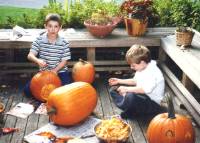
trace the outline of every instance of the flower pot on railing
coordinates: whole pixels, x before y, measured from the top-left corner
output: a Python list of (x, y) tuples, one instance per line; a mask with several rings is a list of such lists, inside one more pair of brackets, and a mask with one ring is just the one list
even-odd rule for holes
[(102, 25), (94, 24), (89, 20), (84, 21), (84, 24), (90, 33), (94, 36), (101, 38), (103, 38), (107, 36), (112, 33), (112, 32), (117, 25), (121, 20), (121, 18), (120, 17), (116, 17), (111, 19), (113, 20), (109, 23), (105, 25)]
[(144, 35), (144, 32), (145, 34), (147, 28), (148, 22), (147, 17), (145, 20), (141, 19), (125, 18), (124, 19), (126, 27), (126, 32), (127, 30), (128, 35), (133, 36), (140, 36)]
[(153, 13), (152, 8), (153, 0), (125, 0), (121, 5), (121, 11), (123, 14), (125, 18), (124, 17), (127, 33), (128, 31), (128, 35), (133, 36), (141, 36), (145, 33), (148, 23), (148, 19), (149, 17), (153, 17)]
[(194, 33), (191, 28), (183, 27), (184, 28), (179, 28), (175, 31), (176, 39), (176, 45), (178, 46), (182, 46), (186, 47), (191, 46), (192, 41), (194, 34)]

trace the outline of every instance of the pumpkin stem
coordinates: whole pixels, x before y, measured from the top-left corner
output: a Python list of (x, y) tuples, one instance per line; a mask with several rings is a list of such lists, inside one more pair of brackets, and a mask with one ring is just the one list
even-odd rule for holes
[(56, 108), (54, 107), (50, 107), (52, 108), (48, 109), (47, 113), (48, 115), (55, 114), (56, 114)]
[(84, 60), (80, 58), (79, 57), (79, 61), (85, 64), (86, 63), (88, 62)]
[(166, 96), (168, 108), (168, 118), (175, 119), (176, 118), (175, 115), (174, 104), (173, 106), (172, 96), (168, 93), (166, 93)]

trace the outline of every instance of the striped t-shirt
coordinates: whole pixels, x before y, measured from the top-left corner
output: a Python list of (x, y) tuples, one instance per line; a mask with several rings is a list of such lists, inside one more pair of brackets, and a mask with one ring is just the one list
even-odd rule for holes
[[(39, 69), (42, 70), (51, 70), (55, 68), (60, 62), (64, 60), (68, 60), (71, 59), (71, 55), (69, 46), (69, 42), (68, 42), (63, 38), (59, 36), (58, 37), (56, 40), (55, 44), (50, 43), (48, 40), (47, 33), (44, 34), (40, 36), (32, 43), (32, 48), (31, 46), (30, 52), (34, 53), (39, 58), (43, 60), (47, 63), (47, 67), (43, 68), (45, 69)], [(68, 70), (67, 65), (64, 68), (59, 71), (59, 72), (63, 72), (67, 70)]]

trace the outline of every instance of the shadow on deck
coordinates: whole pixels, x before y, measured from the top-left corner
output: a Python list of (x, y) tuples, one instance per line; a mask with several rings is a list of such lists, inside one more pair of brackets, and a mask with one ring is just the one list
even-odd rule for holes
[[(49, 122), (49, 120), (48, 116), (32, 113), (28, 118), (24, 119), (23, 119), (8, 115), (4, 115), (4, 124), (1, 124), (2, 127), (11, 127), (20, 128), (20, 132), (15, 132), (11, 134), (0, 136), (0, 143), (19, 143), (23, 142), (23, 137), (26, 135), (43, 126)], [(22, 94), (22, 90), (24, 85), (26, 81), (26, 79), (25, 79), (17, 77), (16, 76), (17, 80), (13, 78), (12, 79), (13, 82), (9, 82), (2, 84), (1, 83), (0, 92), (0, 98), (6, 106), (6, 108), (5, 112), (9, 111), (12, 108), (18, 103), (20, 102), (24, 102), (26, 103), (31, 101), (34, 100), (23, 96)], [(94, 84), (93, 84), (97, 91), (99, 96), (98, 101), (97, 108), (96, 106), (95, 112), (100, 116), (104, 118), (114, 115), (118, 114), (121, 112), (113, 103), (109, 95), (107, 79), (109, 78), (105, 73), (102, 77), (102, 75), (98, 78), (95, 80)], [(147, 142), (146, 137), (146, 133), (148, 125), (150, 121), (153, 117), (148, 116), (150, 117), (137, 117), (131, 120), (126, 121), (132, 126), (133, 130), (132, 135), (129, 140), (129, 143), (145, 143)], [(199, 129), (193, 121), (196, 133), (196, 143), (200, 141), (200, 134)], [(179, 113), (187, 115), (188, 114), (186, 110), (182, 109), (179, 108), (176, 103), (176, 111)], [(168, 87), (167, 90), (172, 94), (173, 94)]]

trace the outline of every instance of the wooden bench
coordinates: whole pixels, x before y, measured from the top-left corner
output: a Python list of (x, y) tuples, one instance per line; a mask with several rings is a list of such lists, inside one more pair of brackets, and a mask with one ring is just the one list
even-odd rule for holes
[[(200, 85), (200, 43), (199, 41), (200, 37), (200, 33), (194, 30), (195, 31), (195, 35), (192, 42), (192, 47), (182, 50), (180, 46), (176, 46), (176, 42), (175, 35), (168, 36), (163, 38), (161, 38), (161, 47), (159, 57), (160, 62), (161, 60), (161, 67), (165, 75), (165, 78), (170, 87), (178, 98), (192, 115), (198, 124), (200, 125), (200, 105), (196, 99), (200, 97), (194, 97), (193, 94), (195, 85), (198, 89), (197, 93), (198, 91), (199, 93)], [(182, 71), (183, 73), (181, 79), (179, 80), (168, 66), (167, 67), (165, 63), (167, 60), (169, 56), (174, 62)]]
[[(92, 62), (95, 66), (97, 71), (111, 71), (124, 70), (128, 70), (126, 61), (122, 60), (96, 60), (97, 49), (103, 50), (112, 48), (117, 50), (123, 47), (128, 48), (134, 44), (142, 44), (152, 48), (153, 47), (160, 47), (160, 38), (164, 36), (169, 35), (174, 32), (174, 28), (149, 28), (145, 36), (141, 37), (129, 37), (124, 29), (115, 29), (112, 34), (104, 39), (101, 39), (94, 37), (84, 29), (79, 29), (71, 33), (66, 30), (61, 31), (61, 34), (68, 40), (70, 44), (70, 48), (74, 49), (81, 48), (86, 49), (86, 54), (87, 60)], [(5, 37), (1, 36), (6, 39), (0, 39), (0, 52), (7, 51), (8, 58), (7, 56), (8, 61), (0, 64), (3, 70), (0, 71), (0, 73), (29, 73), (37, 71), (37, 66), (33, 64), (27, 63), (19, 63), (13, 61), (14, 57), (13, 51), (16, 49), (29, 49), (33, 40), (39, 33), (44, 31), (44, 29), (27, 29), (28, 34), (17, 39), (12, 39), (12, 30), (8, 29), (9, 30), (0, 30), (1, 35), (5, 34)], [(74, 61), (69, 63), (70, 68), (74, 63)], [(7, 34), (8, 39), (5, 38)]]

